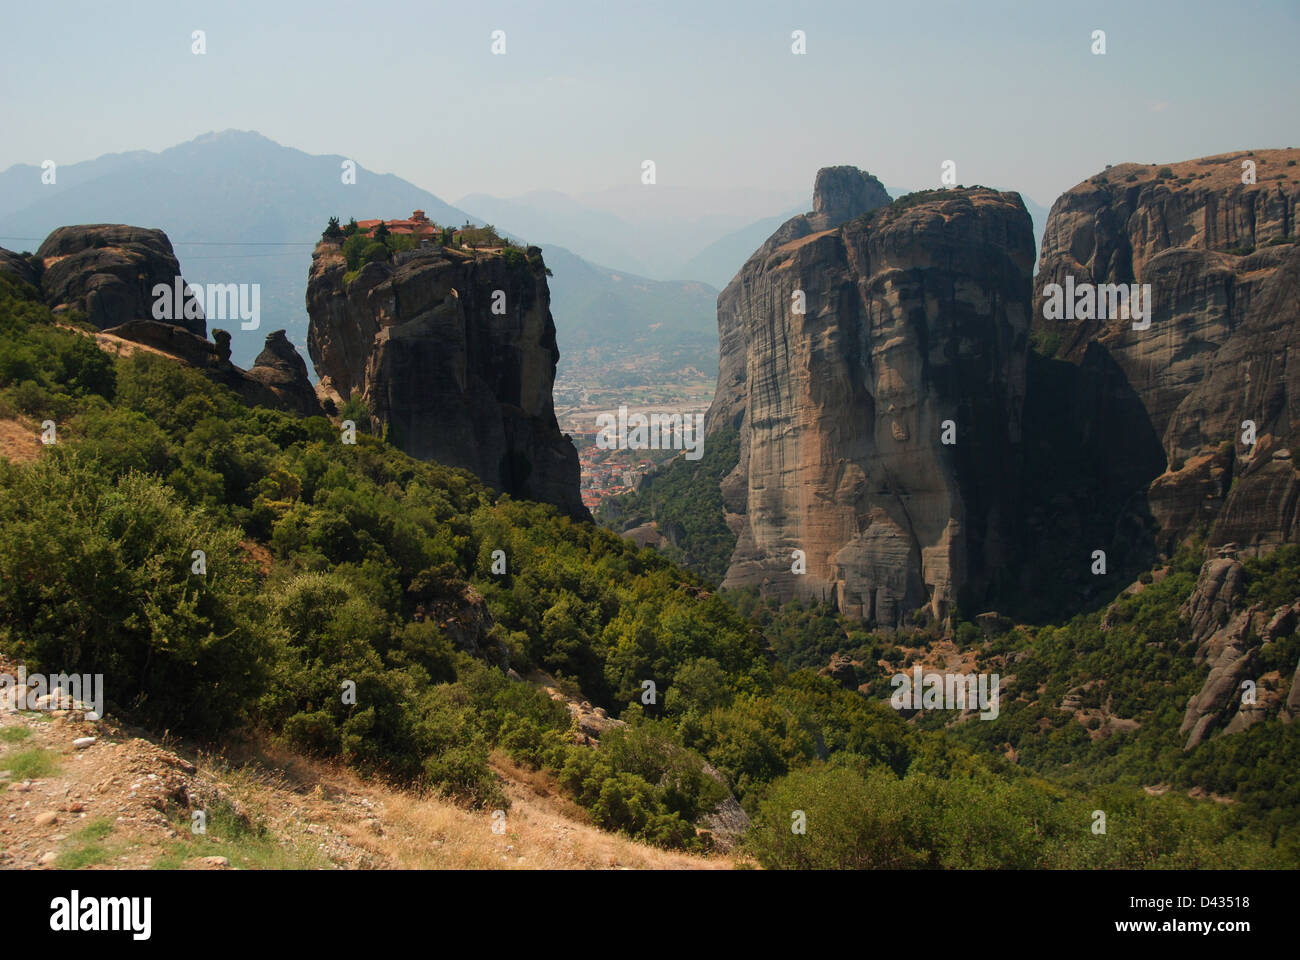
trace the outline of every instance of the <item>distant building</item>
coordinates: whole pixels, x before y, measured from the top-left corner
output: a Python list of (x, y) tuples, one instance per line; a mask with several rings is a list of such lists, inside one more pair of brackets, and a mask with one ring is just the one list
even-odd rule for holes
[(358, 221), (358, 230), (368, 236), (372, 236), (380, 223), (384, 223), (391, 234), (413, 235), (420, 238), (433, 238), (439, 234), (439, 227), (429, 219), (422, 210), (415, 210), (409, 219), (389, 220), (374, 219)]

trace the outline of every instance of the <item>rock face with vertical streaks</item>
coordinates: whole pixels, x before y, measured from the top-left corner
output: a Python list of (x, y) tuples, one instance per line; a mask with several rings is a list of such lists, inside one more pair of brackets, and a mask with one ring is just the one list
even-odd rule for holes
[[(1211, 546), (1234, 544), (1248, 556), (1300, 538), (1300, 479), (1293, 454), (1300, 435), (1300, 251), (1295, 224), (1300, 191), (1300, 149), (1242, 151), (1167, 165), (1118, 164), (1064, 193), (1053, 206), (1043, 240), (1034, 324), (1038, 335), (1054, 347), (1059, 358), (1081, 365), (1094, 361), (1116, 369), (1141, 404), (1136, 414), (1159, 442), (1163, 464), (1151, 472), (1147, 500), (1157, 526), (1160, 550), (1169, 551), (1193, 534), (1204, 531)], [(1150, 284), (1151, 316), (1136, 320), (1131, 315), (1048, 318), (1048, 284), (1085, 284)], [(1252, 422), (1255, 442), (1247, 444), (1246, 420)], [(1115, 458), (1129, 455), (1117, 445)]]
[[(942, 619), (961, 596), (983, 596), (1010, 546), (1017, 492), (1034, 251), (1031, 221), (1018, 195), (979, 188), (926, 192), (892, 203), (876, 179), (852, 167), (834, 167), (818, 173), (812, 213), (788, 221), (754, 254), (719, 297), (720, 370), (708, 431), (733, 423), (740, 431), (740, 463), (721, 485), (727, 510), (744, 518), (725, 585), (756, 585), (774, 595), (833, 599), (843, 611), (887, 630), (904, 625), (920, 607)], [(806, 557), (806, 573), (792, 572), (797, 550)]]
[(590, 518), (581, 501), (579, 467), (575, 446), (558, 428), (551, 397), (558, 355), (544, 264), (538, 247), (485, 255), (434, 246), (396, 255), (395, 262), (371, 262), (346, 279), (347, 267), (338, 242), (324, 241), (315, 252), (306, 298), (310, 319), (308, 349), (320, 377), (321, 393), (340, 405), (356, 393), (392, 442), (414, 456), (469, 470), (495, 488), (517, 497), (551, 503), (573, 517)]

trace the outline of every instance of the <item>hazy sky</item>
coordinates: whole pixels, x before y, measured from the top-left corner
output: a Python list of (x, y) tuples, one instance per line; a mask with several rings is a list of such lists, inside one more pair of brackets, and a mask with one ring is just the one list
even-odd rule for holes
[[(937, 186), (942, 160), (955, 160), (959, 181), (1019, 189), (1043, 204), (1108, 163), (1171, 161), (1237, 149), (1300, 146), (1299, 2), (1199, 2), (848, 2), (565, 2), (349, 2), (97, 3), (6, 5), (0, 53), (0, 170), (14, 163), (74, 162), (116, 151), (165, 148), (212, 130), (249, 129), (310, 153), (339, 153), (375, 171), (395, 173), (451, 202), (471, 191), (506, 196), (542, 189), (577, 193), (639, 183), (641, 161), (653, 159), (661, 185), (809, 190), (817, 167), (856, 163), (895, 187)], [(807, 55), (791, 54), (791, 31), (806, 31)], [(206, 30), (207, 55), (190, 53), (194, 29)], [(506, 55), (491, 54), (493, 30), (506, 31)], [(1091, 53), (1094, 29), (1106, 31), (1106, 55)]]

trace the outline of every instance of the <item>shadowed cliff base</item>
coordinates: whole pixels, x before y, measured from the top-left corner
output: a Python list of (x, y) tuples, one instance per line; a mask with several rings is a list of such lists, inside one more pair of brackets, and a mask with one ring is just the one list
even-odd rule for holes
[[(1058, 622), (1112, 601), (1117, 590), (1149, 568), (1156, 558), (1155, 527), (1145, 496), (1149, 484), (1165, 467), (1157, 436), (1134, 390), (1106, 352), (1092, 349), (1078, 366), (1031, 351), (1028, 356), (1024, 433), (1024, 481), (1018, 510), (1016, 542), (1004, 575), (996, 579), (986, 597), (970, 597), (962, 603), (965, 611), (994, 608), (1024, 622)], [(1094, 550), (1105, 551), (1107, 576), (1092, 574)]]
[[(1084, 366), (1103, 353), (1133, 392), (1159, 444), (1163, 460), (1147, 494), (1163, 554), (1200, 534), (1212, 548), (1234, 545), (1247, 555), (1260, 555), (1300, 537), (1300, 477), (1291, 454), (1299, 437), (1293, 408), (1300, 393), (1300, 369), (1289, 360), (1300, 348), (1300, 251), (1296, 229), (1300, 184), (1300, 150), (1247, 150), (1167, 164), (1119, 164), (1075, 186), (1055, 201), (1044, 237), (1034, 316), (1035, 336), (1061, 358)], [(1142, 317), (1123, 310), (1103, 316), (1087, 304), (1087, 288), (1131, 283), (1149, 285), (1150, 299)], [(1086, 296), (1064, 317), (1048, 309), (1052, 285), (1084, 290)], [(1097, 452), (1113, 461), (1143, 456), (1115, 440), (1113, 449)]]

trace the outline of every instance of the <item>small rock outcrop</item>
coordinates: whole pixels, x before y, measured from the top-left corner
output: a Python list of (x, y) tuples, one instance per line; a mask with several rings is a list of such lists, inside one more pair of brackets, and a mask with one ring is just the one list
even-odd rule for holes
[(855, 690), (859, 686), (855, 667), (859, 666), (846, 654), (841, 652), (832, 655), (829, 664), (818, 671), (818, 675), (830, 678), (847, 690)]
[(1185, 748), (1190, 749), (1201, 743), (1232, 709), (1238, 700), (1242, 681), (1255, 677), (1257, 640), (1250, 632), (1251, 621), (1259, 609), (1251, 607), (1234, 615), (1227, 625), (1215, 633), (1198, 649), (1197, 658), (1210, 662), (1210, 671), (1200, 691), (1189, 702), (1179, 731), (1187, 736)]
[[(40, 287), (45, 301), (56, 313), (73, 308), (84, 313), (93, 325), (102, 330), (136, 320), (153, 318), (154, 288), (158, 283), (173, 287), (182, 273), (170, 241), (164, 231), (117, 224), (63, 226), (50, 233), (35, 254), (44, 264)], [(184, 318), (184, 303), (176, 310), (176, 318), (168, 322), (201, 337), (206, 336), (206, 324), (200, 307), (196, 317)], [(191, 299), (183, 286), (185, 300)]]
[(1227, 625), (1237, 602), (1244, 593), (1245, 585), (1244, 566), (1234, 556), (1224, 555), (1206, 561), (1203, 565), (1193, 592), (1180, 608), (1180, 614), (1190, 624), (1192, 641), (1198, 644), (1198, 662), (1204, 659), (1204, 644), (1207, 639)]
[[(320, 405), (310, 380), (305, 362), (287, 338), (286, 330), (275, 330), (267, 336), (264, 347), (254, 361), (254, 366), (247, 371), (248, 377), (264, 386), (276, 396), (285, 409), (305, 415), (316, 415), (320, 413)], [(226, 361), (229, 357), (228, 336), (225, 341)]]
[(1300, 664), (1298, 664), (1292, 679), (1290, 690), (1286, 703), (1287, 718), (1293, 720), (1300, 715)]
[(944, 619), (963, 593), (982, 596), (1009, 549), (1019, 477), (1020, 429), (1031, 304), (1032, 224), (1019, 195), (980, 188), (931, 191), (891, 203), (876, 179), (853, 168), (836, 167), (819, 172), (813, 212), (787, 222), (753, 255), (718, 299), (720, 360), (717, 392), (707, 420), (709, 435), (730, 424), (740, 431), (740, 462), (721, 485), (726, 510), (743, 519), (725, 586), (755, 585), (771, 595), (833, 600), (841, 611), (887, 630), (901, 627), (921, 607)]
[[(1230, 548), (1204, 563), (1192, 593), (1182, 606), (1179, 614), (1190, 625), (1190, 638), (1195, 645), (1194, 662), (1210, 666), (1200, 690), (1188, 702), (1179, 732), (1185, 736), (1185, 750), (1191, 750), (1217, 732), (1233, 735), (1268, 717), (1281, 704), (1281, 676), (1275, 671), (1259, 675), (1259, 652), (1263, 647), (1292, 633), (1300, 616), (1300, 601), (1270, 610), (1260, 603), (1246, 605), (1246, 570)], [(1283, 717), (1288, 720), (1296, 713), (1290, 702), (1297, 698), (1294, 680)], [(1250, 696), (1244, 696), (1247, 680), (1253, 685)]]
[(350, 276), (339, 242), (324, 241), (315, 250), (307, 294), (310, 321), (308, 349), (320, 379), (320, 393), (340, 405), (356, 393), (389, 439), (412, 456), (470, 470), (490, 486), (519, 498), (552, 503), (572, 517), (590, 518), (581, 500), (576, 448), (559, 430), (551, 396), (558, 356), (544, 263), (539, 248), (478, 254), (435, 245), (397, 255), (395, 262), (370, 262)]
[(454, 576), (440, 576), (434, 571), (423, 571), (408, 587), (407, 600), (414, 605), (413, 619), (435, 624), (443, 636), (450, 640), (456, 648), (497, 667), (504, 672), (510, 669), (509, 652), (504, 643), (491, 637), (491, 632), (495, 622), (483, 596), (469, 584)]
[(324, 415), (308, 376), (305, 363), (288, 340), (284, 330), (277, 330), (267, 336), (265, 346), (252, 368), (245, 370), (230, 362), (229, 334), (219, 329), (213, 331), (214, 342), (172, 324), (154, 320), (135, 320), (103, 331), (105, 335), (149, 347), (183, 362), (201, 371), (210, 379), (231, 389), (250, 405), (257, 405), (305, 416)]

